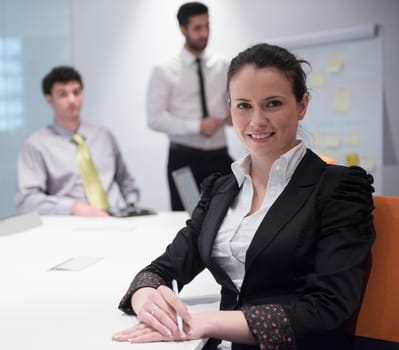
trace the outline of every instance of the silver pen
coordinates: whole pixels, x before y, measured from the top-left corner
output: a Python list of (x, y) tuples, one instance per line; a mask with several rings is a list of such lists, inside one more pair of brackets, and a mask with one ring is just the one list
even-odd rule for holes
[[(176, 312), (176, 317), (178, 328), (181, 334), (182, 332), (183, 334), (183, 324), (181, 316)], [(177, 281), (174, 278), (172, 281), (172, 287), (175, 294), (178, 295), (179, 292), (178, 289)]]

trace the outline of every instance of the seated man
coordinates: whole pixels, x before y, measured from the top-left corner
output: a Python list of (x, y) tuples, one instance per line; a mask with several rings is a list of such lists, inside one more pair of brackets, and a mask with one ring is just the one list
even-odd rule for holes
[(54, 111), (54, 123), (36, 132), (26, 140), (20, 152), (18, 160), (18, 192), (16, 198), (17, 213), (35, 211), (47, 215), (64, 215), (107, 216), (110, 209), (132, 205), (137, 201), (139, 192), (125, 164), (115, 139), (109, 130), (103, 127), (81, 122), (80, 113), (82, 102), (83, 83), (80, 75), (73, 67), (62, 66), (53, 68), (43, 79), (42, 88), (46, 101)]

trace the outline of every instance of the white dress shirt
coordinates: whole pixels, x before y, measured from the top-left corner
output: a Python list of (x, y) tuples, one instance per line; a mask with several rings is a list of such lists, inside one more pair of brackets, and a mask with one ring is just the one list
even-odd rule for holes
[[(197, 72), (196, 57), (183, 47), (180, 54), (161, 63), (154, 67), (150, 79), (147, 94), (147, 111), (149, 128), (165, 133), (169, 136), (170, 141), (187, 146), (205, 150), (217, 149), (226, 146), (224, 127), (220, 128), (213, 137), (206, 137), (200, 134), (200, 127), (202, 116), (199, 82)], [(210, 116), (218, 117), (224, 119), (227, 114), (227, 105), (226, 83), (229, 60), (219, 56), (205, 52), (200, 56), (202, 70), (205, 82), (205, 88), (208, 111)]]
[[(74, 133), (55, 124), (36, 132), (27, 139), (21, 149), (18, 160), (18, 192), (16, 196), (17, 213), (21, 213), (35, 210), (44, 215), (70, 215), (74, 201), (87, 202), (76, 158), (76, 144), (70, 139)], [(115, 209), (137, 201), (139, 191), (129, 173), (114, 137), (109, 130), (103, 127), (85, 123), (81, 123), (78, 133), (82, 135), (88, 148), (109, 201), (111, 208)]]
[[(232, 280), (239, 291), (240, 291), (245, 272), (245, 263), (247, 250), (260, 224), (275, 201), (286, 187), (299, 163), (306, 153), (306, 147), (301, 140), (297, 145), (274, 161), (271, 168), (268, 182), (264, 199), (259, 209), (250, 215), (247, 215), (251, 207), (253, 195), (253, 187), (250, 175), (251, 160), (249, 154), (241, 159), (236, 161), (231, 165), (233, 173), (237, 180), (238, 184), (241, 189), (235, 201), (228, 211), (221, 225), (215, 240), (211, 255)], [(220, 350), (231, 350), (231, 342), (222, 341), (217, 348)]]
[(234, 203), (229, 209), (216, 237), (212, 252), (212, 256), (218, 263), (228, 274), (238, 289), (240, 290), (245, 270), (246, 253), (255, 233), (263, 219), (275, 201), (286, 187), (299, 163), (302, 159), (306, 152), (306, 147), (301, 140), (297, 145), (274, 161), (271, 168), (264, 198), (260, 208), (255, 212), (250, 215), (247, 215), (251, 207), (253, 195), (253, 187), (250, 175), (250, 156), (248, 155), (232, 164), (232, 170), (241, 189)]

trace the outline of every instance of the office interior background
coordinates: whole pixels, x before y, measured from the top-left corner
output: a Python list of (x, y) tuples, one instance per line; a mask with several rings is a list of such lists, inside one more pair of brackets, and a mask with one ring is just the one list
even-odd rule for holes
[[(153, 65), (164, 58), (176, 54), (184, 44), (176, 20), (177, 9), (185, 1), (167, 0), (0, 0), (0, 181), (1, 187), (0, 218), (15, 214), (14, 197), (16, 189), (16, 160), (21, 143), (34, 131), (51, 123), (53, 118), (52, 111), (45, 103), (40, 87), (41, 78), (55, 65), (68, 64), (75, 66), (82, 74), (84, 81), (84, 104), (81, 116), (84, 121), (101, 124), (110, 128), (117, 138), (126, 162), (142, 193), (142, 204), (160, 210), (169, 210), (169, 198), (166, 177), (167, 137), (148, 128), (146, 122), (145, 100), (148, 78)], [(399, 141), (397, 137), (399, 129), (399, 70), (397, 61), (399, 56), (399, 0), (300, 0), (295, 2), (287, 0), (205, 0), (210, 10), (210, 34), (209, 49), (221, 53), (230, 58), (243, 49), (255, 43), (288, 36), (333, 30), (367, 24), (379, 24), (383, 42), (383, 164), (382, 195), (399, 195)], [(232, 156), (239, 157), (243, 151), (237, 143), (233, 131), (229, 130), (228, 135)]]

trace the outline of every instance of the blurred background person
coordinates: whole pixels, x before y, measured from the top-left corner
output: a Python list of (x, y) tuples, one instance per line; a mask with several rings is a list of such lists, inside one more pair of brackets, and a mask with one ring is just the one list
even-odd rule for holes
[(17, 213), (36, 211), (40, 214), (49, 215), (64, 215), (107, 216), (110, 209), (137, 203), (139, 191), (125, 164), (115, 138), (110, 131), (104, 127), (81, 122), (80, 114), (83, 98), (83, 84), (81, 76), (73, 67), (65, 66), (59, 66), (52, 69), (42, 80), (42, 89), (47, 102), (54, 112), (54, 121), (51, 125), (36, 132), (27, 139), (21, 148), (17, 163), (18, 179), (18, 192), (16, 196)]
[(228, 153), (227, 144), (224, 128), (225, 123), (230, 124), (226, 93), (226, 82), (228, 62), (224, 57), (206, 51), (209, 35), (209, 23), (208, 8), (200, 2), (190, 2), (182, 5), (178, 10), (177, 17), (181, 32), (185, 39), (185, 43), (180, 53), (175, 57), (165, 60), (153, 69), (148, 87), (147, 102), (148, 123), (150, 128), (167, 134), (170, 139), (167, 170), (171, 204), (172, 210), (184, 210), (172, 176), (173, 171), (186, 166), (190, 167), (198, 186), (206, 176), (214, 172), (229, 173), (232, 160)]

